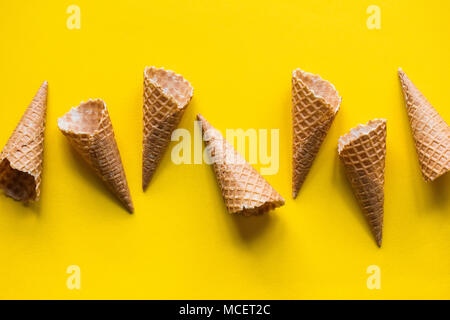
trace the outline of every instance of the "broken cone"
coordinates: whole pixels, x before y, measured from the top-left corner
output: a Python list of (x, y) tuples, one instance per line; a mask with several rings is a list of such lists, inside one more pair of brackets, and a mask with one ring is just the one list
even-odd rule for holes
[(346, 174), (353, 188), (354, 193), (367, 219), (378, 246), (380, 247), (382, 242), (382, 238), (384, 203), (384, 179), (385, 165), (386, 143), (386, 120), (382, 119), (376, 119), (368, 122), (366, 125), (360, 125), (350, 130), (350, 132), (339, 138), (338, 149), (339, 156), (345, 167)]
[(341, 98), (332, 84), (319, 76), (297, 69), (293, 71), (292, 82), (292, 99), (293, 107), (292, 111), (293, 123), (293, 178), (292, 182), (293, 196), (295, 199), (306, 177), (336, 115), (340, 106)]
[(144, 125), (143, 140), (143, 189), (145, 190), (150, 182), (155, 171), (162, 157), (170, 142), (172, 132), (178, 125), (193, 95), (193, 89), (188, 81), (181, 76), (163, 68), (147, 67), (144, 72), (144, 93), (143, 116)]
[(199, 114), (197, 117), (202, 125), (203, 136), (214, 170), (219, 185), (224, 199), (225, 204), (229, 213), (241, 214), (246, 216), (257, 215), (284, 205), (285, 201), (271, 185), (236, 151), (230, 143), (228, 143), (220, 133), (210, 125), (208, 121)]
[(6, 195), (16, 200), (25, 202), (38, 200), (40, 196), (40, 189), (42, 170), (46, 113), (48, 85), (46, 80), (41, 86), (19, 122), (4, 148), (0, 156), (0, 188), (3, 189)]
[(399, 69), (399, 76), (401, 83), (409, 119), (421, 168), (422, 174), (426, 181), (432, 181), (441, 176), (450, 170), (450, 129), (447, 124), (421, 92), (415, 86), (403, 71)]
[(58, 119), (58, 124), (59, 128), (68, 139), (70, 143), (95, 172), (101, 178), (124, 205), (131, 214), (134, 210), (130, 193), (118, 148), (116, 142), (112, 124), (104, 101), (100, 99), (84, 101), (77, 107), (73, 108), (62, 117)]

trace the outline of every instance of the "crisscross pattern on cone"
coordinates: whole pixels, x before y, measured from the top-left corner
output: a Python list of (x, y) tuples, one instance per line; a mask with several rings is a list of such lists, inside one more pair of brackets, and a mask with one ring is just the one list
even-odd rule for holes
[(426, 181), (432, 181), (450, 170), (450, 129), (448, 125), (421, 92), (415, 86), (403, 71), (399, 68), (399, 77), (401, 82), (409, 119), (421, 168), (422, 174)]
[(188, 81), (181, 76), (163, 68), (147, 67), (144, 72), (144, 93), (143, 116), (144, 125), (143, 140), (143, 189), (146, 189), (162, 157), (170, 142), (172, 132), (178, 125), (182, 117), (187, 106), (192, 99), (193, 89)]
[(384, 179), (386, 147), (386, 120), (382, 119), (376, 119), (368, 122), (366, 125), (361, 125), (350, 130), (350, 132), (340, 138), (338, 144), (338, 150), (339, 156), (344, 165), (347, 176), (353, 188), (354, 193), (367, 219), (378, 246), (381, 246), (382, 240), (383, 219), (384, 205)]
[(336, 115), (339, 109), (341, 99), (332, 84), (324, 80), (319, 76), (297, 69), (293, 71), (292, 84), (292, 99), (293, 107), (292, 111), (293, 125), (293, 175), (292, 186), (295, 199), (306, 177)]
[(38, 200), (40, 196), (40, 189), (42, 170), (46, 113), (48, 85), (46, 80), (41, 86), (23, 115), (0, 155), (0, 188), (4, 190), (5, 194), (16, 200), (25, 202)]
[(284, 205), (284, 200), (272, 186), (235, 150), (231, 144), (199, 114), (197, 117), (202, 124), (203, 136), (211, 161), (212, 160), (214, 171), (224, 199), (225, 204), (229, 213), (234, 213), (248, 216), (261, 214), (280, 206)]
[(62, 117), (58, 119), (58, 124), (59, 128), (68, 139), (70, 143), (95, 172), (107, 185), (110, 189), (126, 207), (128, 211), (133, 212), (134, 210), (130, 193), (119, 151), (117, 146), (111, 121), (104, 101), (100, 99), (84, 101), (77, 107), (72, 109)]

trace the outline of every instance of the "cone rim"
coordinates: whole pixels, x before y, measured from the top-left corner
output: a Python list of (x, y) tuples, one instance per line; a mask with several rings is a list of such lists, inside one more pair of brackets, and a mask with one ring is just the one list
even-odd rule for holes
[(27, 175), (32, 178), (33, 182), (32, 188), (33, 192), (33, 193), (30, 197), (26, 198), (20, 198), (15, 196), (15, 194), (9, 191), (10, 189), (7, 185), (1, 184), (0, 185), (0, 189), (3, 190), (4, 194), (9, 197), (15, 200), (16, 201), (18, 201), (26, 203), (31, 202), (38, 201), (40, 197), (40, 192), (37, 187), (38, 183), (37, 182), (38, 176), (32, 174), (29, 170), (27, 171), (22, 170), (13, 165), (13, 164), (7, 156), (0, 158), (0, 164), (3, 164), (3, 162), (6, 162), (6, 165), (13, 171), (17, 172), (17, 174), (20, 174)]
[[(292, 71), (292, 78), (304, 84), (307, 89), (313, 94), (315, 98), (322, 102), (324, 105), (328, 106), (329, 110), (335, 115), (336, 115), (340, 108), (342, 102), (342, 98), (339, 93), (335, 86), (329, 81), (325, 79), (323, 79), (320, 75), (304, 71), (300, 68), (297, 68)], [(332, 104), (324, 97), (317, 92), (312, 87), (308, 85), (298, 76), (298, 72), (304, 75), (310, 76), (312, 79), (317, 80), (323, 83), (331, 89), (334, 94), (338, 99), (335, 107), (333, 108)]]
[(338, 153), (340, 154), (355, 141), (359, 139), (363, 136), (368, 134), (378, 129), (382, 125), (387, 123), (387, 120), (382, 118), (376, 118), (369, 121), (365, 124), (359, 124), (355, 127), (351, 128), (349, 132), (341, 136), (338, 141)]
[(285, 205), (285, 201), (283, 197), (281, 195), (277, 194), (279, 198), (280, 199), (270, 199), (264, 202), (257, 206), (247, 207), (245, 207), (238, 211), (233, 212), (231, 213), (236, 214), (246, 216), (250, 216), (261, 215), (268, 212), (276, 209)]
[[(188, 105), (192, 99), (193, 95), (193, 87), (189, 81), (185, 79), (182, 75), (168, 69), (163, 68), (165, 67), (158, 68), (154, 66), (147, 66), (144, 70), (144, 79), (149, 81), (157, 88), (168, 98), (170, 99), (177, 105), (178, 109), (185, 109)], [(165, 87), (161, 85), (159, 81), (154, 80), (153, 78), (149, 77), (148, 73), (150, 70), (155, 71), (161, 71), (177, 80), (178, 81), (188, 88), (188, 94), (183, 104), (179, 102), (169, 91), (165, 91)]]
[(0, 159), (0, 163), (4, 162), (2, 161), (7, 161), (10, 168), (12, 169), (31, 176), (35, 179), (38, 177), (34, 175), (34, 174), (29, 171), (31, 170), (26, 170), (26, 171), (21, 169), (13, 162), (9, 159), (9, 153), (2, 155), (2, 157)]
[[(99, 98), (94, 99), (89, 99), (86, 101), (81, 101), (79, 105), (75, 107), (73, 107), (67, 112), (57, 120), (58, 128), (66, 134), (85, 135), (92, 137), (98, 134), (101, 120), (107, 115), (107, 107), (105, 101)], [(63, 118), (70, 113), (78, 111), (77, 109), (85, 105), (90, 104), (89, 103), (102, 104), (101, 116), (94, 130), (88, 132), (88, 131), (70, 129), (66, 124), (67, 120)]]

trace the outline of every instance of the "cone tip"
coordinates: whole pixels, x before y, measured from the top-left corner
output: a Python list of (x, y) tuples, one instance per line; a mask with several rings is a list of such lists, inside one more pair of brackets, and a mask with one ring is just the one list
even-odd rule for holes
[(46, 94), (47, 94), (48, 86), (48, 81), (44, 81), (41, 85), (38, 91), (39, 92), (40, 92), (44, 91), (45, 93)]
[(143, 166), (142, 183), (142, 187), (144, 192), (147, 190), (153, 177), (154, 172), (156, 171), (155, 167), (150, 166)]
[(295, 77), (297, 72), (300, 71), (298, 72), (303, 72), (303, 70), (299, 68), (294, 68), (296, 69), (292, 70), (292, 76)]
[(204, 131), (211, 126), (207, 120), (199, 113), (198, 115), (197, 113), (197, 120), (201, 122), (201, 125)]
[(133, 214), (134, 212), (134, 207), (130, 199), (130, 202), (126, 203), (126, 208), (130, 214)]
[(200, 113), (199, 115), (198, 113), (197, 118), (201, 123), (201, 125), (204, 135), (208, 130), (212, 130), (210, 129), (217, 131)]
[(373, 234), (375, 238), (376, 243), (379, 249), (380, 247), (381, 249), (382, 243), (382, 225), (381, 228), (378, 232), (375, 232), (375, 230), (371, 230), (373, 231)]
[(376, 240), (377, 245), (380, 249), (381, 248), (382, 242), (382, 238), (380, 238)]
[(203, 116), (199, 113), (197, 115), (197, 120), (204, 122), (203, 121), (205, 120)]
[(149, 184), (149, 179), (145, 179), (144, 177), (142, 185), (143, 191), (147, 191), (146, 190)]

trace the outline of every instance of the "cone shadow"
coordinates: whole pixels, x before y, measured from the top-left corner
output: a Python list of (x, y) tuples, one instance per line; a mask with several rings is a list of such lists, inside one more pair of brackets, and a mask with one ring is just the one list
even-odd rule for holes
[[(152, 176), (147, 186), (143, 189), (144, 193), (148, 193), (154, 183), (153, 180), (158, 180), (161, 174), (165, 170), (169, 170), (166, 168), (174, 164), (171, 157), (172, 148), (180, 142), (171, 140), (164, 151), (159, 163), (152, 175)], [(193, 137), (193, 131), (195, 128), (192, 129), (188, 126), (197, 119), (192, 119), (190, 110), (195, 109), (196, 107), (196, 101), (193, 97), (186, 109), (184, 114), (179, 124), (174, 130), (181, 129), (187, 129)], [(143, 182), (143, 151), (143, 144), (141, 147), (141, 178)], [(192, 146), (195, 141), (191, 140)]]
[[(274, 218), (270, 216), (273, 211), (260, 215), (254, 216), (245, 216), (237, 214), (232, 214), (228, 213), (227, 209), (222, 196), (222, 192), (218, 184), (216, 182), (216, 189), (218, 196), (219, 201), (221, 201), (223, 210), (222, 214), (227, 215), (227, 220), (232, 222), (229, 224), (234, 224), (238, 234), (240, 238), (243, 242), (250, 243), (261, 235), (267, 228), (273, 219)], [(212, 179), (216, 180), (216, 178), (212, 168), (210, 168), (211, 172), (210, 173)]]
[[(335, 180), (337, 185), (346, 185), (347, 187), (342, 189), (342, 194), (341, 198), (345, 200), (344, 201), (348, 208), (348, 211), (351, 211), (354, 216), (356, 220), (358, 220), (365, 232), (375, 245), (376, 247), (376, 242), (373, 235), (368, 222), (362, 211), (360, 206), (353, 192), (353, 188), (349, 180), (347, 179), (344, 166), (341, 162), (338, 155), (336, 150), (333, 178)], [(345, 233), (350, 231), (348, 229)]]
[(430, 186), (432, 194), (431, 199), (432, 197), (433, 203), (432, 201), (433, 206), (440, 208), (448, 207), (450, 204), (450, 199), (449, 195), (450, 189), (450, 173), (447, 173), (442, 176), (438, 178), (435, 181), (428, 183), (432, 186)]
[(241, 239), (246, 242), (251, 242), (256, 239), (267, 229), (271, 222), (274, 218), (271, 215), (271, 213), (266, 213), (261, 215), (248, 217), (239, 215), (229, 215), (235, 225)]
[(39, 217), (40, 216), (42, 211), (41, 208), (41, 199), (36, 202), (22, 202), (14, 199), (8, 196), (2, 191), (1, 190), (0, 195), (0, 196), (6, 200), (1, 200), (4, 201), (11, 201), (15, 203), (16, 209), (10, 211), (14, 211), (14, 214), (18, 213), (22, 215), (33, 214), (34, 214)]
[(414, 184), (413, 189), (414, 194), (413, 201), (418, 213), (421, 214), (427, 215), (433, 212), (441, 212), (445, 214), (448, 210), (443, 209), (450, 205), (450, 199), (449, 195), (450, 185), (450, 174), (448, 173), (431, 182), (426, 182), (421, 175), (419, 166), (418, 164), (415, 173), (421, 176), (417, 178), (417, 183)]
[(84, 159), (78, 154), (76, 150), (69, 145), (66, 141), (64, 141), (67, 149), (69, 149), (68, 152), (72, 154), (72, 162), (75, 169), (79, 175), (101, 193), (104, 197), (108, 198), (114, 202), (124, 210), (128, 212), (120, 200), (110, 191), (101, 178), (97, 176), (93, 169), (89, 167)]
[[(260, 215), (252, 216), (245, 216), (237, 214), (232, 214), (228, 213), (227, 209), (222, 196), (222, 192), (218, 184), (216, 182), (216, 187), (217, 191), (220, 196), (220, 201), (222, 202), (223, 212), (227, 215), (229, 220), (231, 220), (234, 225), (241, 240), (247, 243), (250, 243), (258, 238), (268, 227), (272, 220), (275, 220), (271, 215), (276, 209), (266, 213)], [(215, 175), (212, 171), (215, 180), (216, 179)]]
[[(33, 202), (25, 203), (22, 204), (24, 208), (31, 211), (37, 215), (38, 216), (40, 216), (42, 212), (41, 207), (42, 209), (41, 202), (43, 200), (39, 199), (37, 202)], [(41, 190), (42, 192), (42, 189)], [(42, 199), (42, 196), (41, 197)]]
[(143, 175), (143, 167), (142, 169), (143, 160), (141, 156), (141, 173), (142, 189), (144, 193), (152, 192), (148, 190), (150, 190), (155, 182), (153, 181), (158, 180), (159, 180), (159, 176), (161, 175), (161, 171), (164, 171), (166, 167), (170, 165), (171, 161), (167, 159), (167, 154), (169, 150), (170, 148), (171, 150), (171, 144), (170, 142), (165, 153), (162, 157), (157, 167), (153, 173), (150, 180), (146, 186), (144, 188), (143, 184), (144, 180)]
[[(217, 182), (217, 178), (214, 172), (213, 165), (205, 165), (209, 168), (211, 179), (215, 180), (215, 187), (218, 197), (222, 203), (223, 213), (228, 216), (227, 218), (232, 221), (230, 224), (234, 224), (237, 231), (242, 241), (249, 243), (259, 237), (269, 225), (273, 219), (270, 214), (275, 211), (273, 210), (260, 215), (252, 216), (245, 216), (237, 214), (230, 214), (227, 209), (222, 195), (222, 190)], [(211, 163), (211, 159), (208, 154), (206, 156), (208, 157), (207, 161)]]

